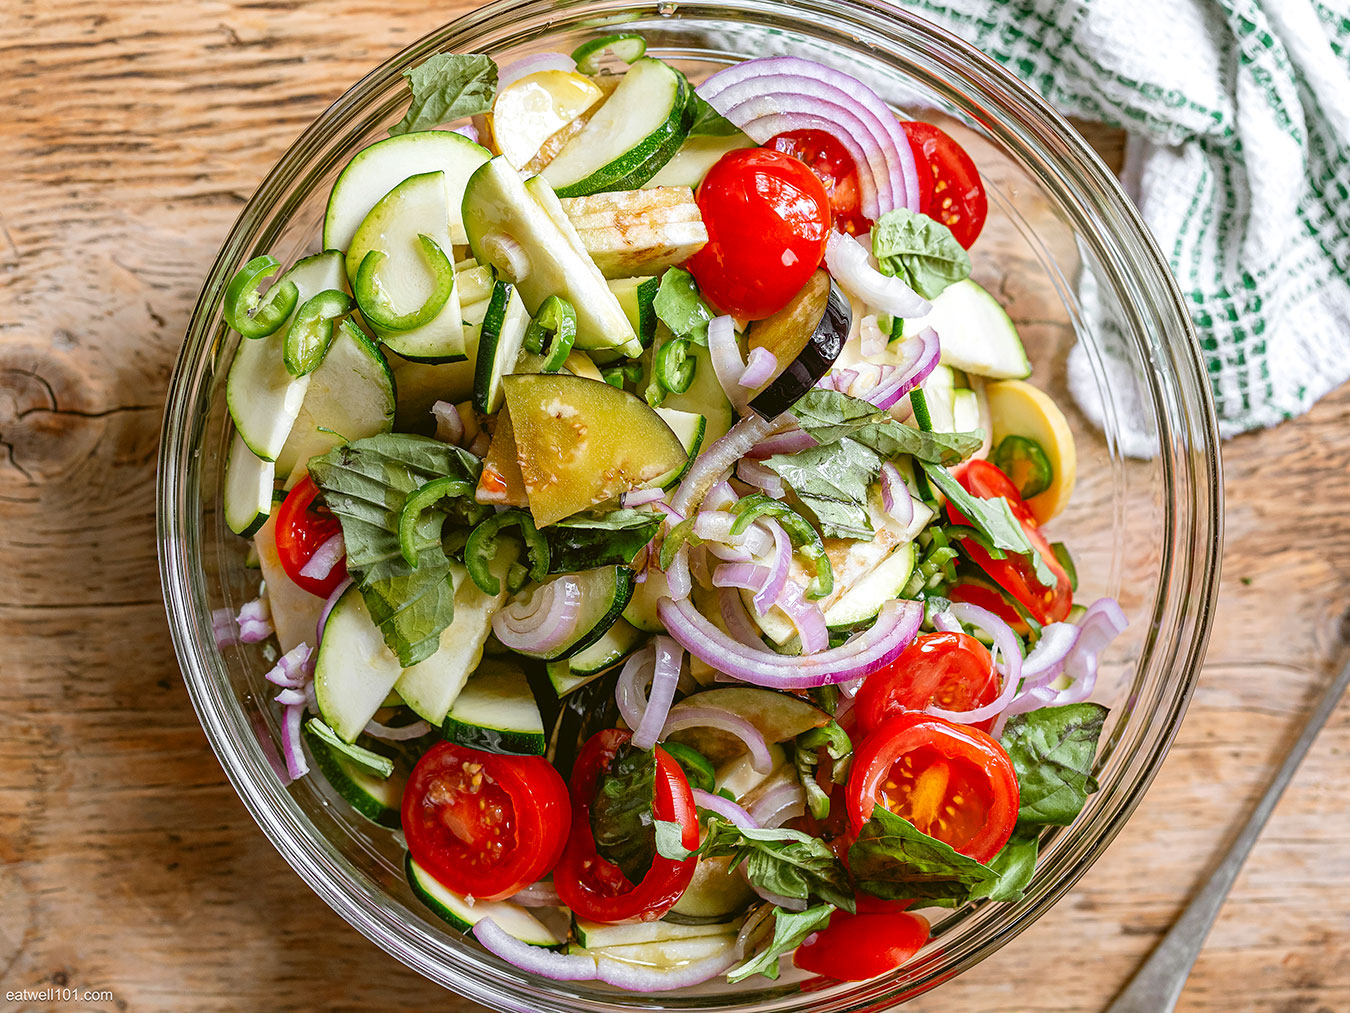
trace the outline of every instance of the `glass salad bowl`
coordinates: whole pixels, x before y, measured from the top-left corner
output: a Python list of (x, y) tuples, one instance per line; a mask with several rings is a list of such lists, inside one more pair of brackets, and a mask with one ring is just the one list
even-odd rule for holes
[[(169, 390), (159, 466), (158, 517), (163, 586), (177, 653), (200, 720), (234, 787), (283, 856), (322, 898), (371, 940), (422, 974), (482, 1004), (511, 1011), (658, 1009), (789, 1011), (878, 1009), (904, 1001), (974, 965), (1021, 932), (1069, 890), (1120, 830), (1155, 775), (1185, 710), (1203, 655), (1216, 588), (1221, 531), (1219, 461), (1213, 410), (1186, 307), (1161, 255), (1119, 185), (1079, 136), (1032, 91), (978, 52), (916, 17), (864, 0), (732, 0), (722, 3), (634, 3), (627, 0), (498, 0), (424, 38), (367, 75), (310, 126), (266, 177), (226, 239), (202, 290)], [(238, 339), (221, 321), (220, 300), (229, 278), (250, 256), (269, 251), (285, 262), (315, 251), (329, 188), (347, 160), (403, 116), (408, 100), (401, 72), (439, 51), (486, 52), (502, 63), (534, 52), (565, 51), (616, 26), (645, 35), (651, 53), (679, 65), (694, 81), (743, 57), (792, 53), (835, 65), (866, 80), (898, 110), (940, 123), (969, 150), (987, 183), (991, 215), (973, 254), (975, 278), (998, 297), (1019, 325), (1034, 367), (1033, 379), (1064, 407), (1078, 442), (1077, 494), (1050, 532), (1073, 547), (1083, 598), (1118, 597), (1132, 624), (1107, 652), (1093, 698), (1111, 708), (1095, 773), (1101, 787), (1073, 825), (1046, 833), (1034, 882), (1021, 902), (976, 904), (938, 918), (931, 940), (899, 973), (862, 983), (803, 982), (789, 965), (780, 980), (712, 981), (689, 991), (632, 995), (599, 984), (546, 981), (506, 964), (441, 922), (418, 902), (404, 879), (402, 841), (341, 805), (321, 776), (286, 784), (275, 755), (281, 729), (262, 674), (271, 666), (259, 644), (217, 647), (211, 613), (237, 609), (256, 594), (257, 575), (245, 565), (247, 543), (227, 530), (219, 498), (229, 434), (224, 378)], [(1071, 375), (1101, 425), (1090, 424), (1067, 389)]]

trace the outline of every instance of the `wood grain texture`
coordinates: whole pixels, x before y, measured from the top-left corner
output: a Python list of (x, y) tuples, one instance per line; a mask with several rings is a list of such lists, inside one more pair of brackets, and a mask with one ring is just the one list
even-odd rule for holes
[[(181, 683), (165, 624), (155, 562), (153, 472), (164, 387), (203, 274), (249, 191), (305, 124), (371, 66), (467, 6), (385, 0), (4, 0), (0, 11), (0, 407), (0, 983), (1, 991), (52, 986), (110, 990), (114, 999), (92, 1003), (6, 1003), (3, 1009), (267, 1010), (474, 1008), (411, 973), (351, 930), (292, 874), (244, 811), (206, 744)], [(1338, 657), (1350, 587), (1350, 391), (1339, 390), (1300, 421), (1226, 445), (1228, 526), (1220, 609), (1204, 678), (1173, 752), (1139, 812), (1107, 854), (1053, 912), (991, 959), (911, 1009), (1099, 1011), (1164, 929), (1254, 798)], [(1318, 1013), (1350, 1009), (1350, 811), (1346, 807), (1350, 707), (1343, 707), (1318, 743), (1234, 889), (1181, 1003), (1184, 1010)], [(1092, 132), (1105, 149), (1119, 151), (1116, 134)]]

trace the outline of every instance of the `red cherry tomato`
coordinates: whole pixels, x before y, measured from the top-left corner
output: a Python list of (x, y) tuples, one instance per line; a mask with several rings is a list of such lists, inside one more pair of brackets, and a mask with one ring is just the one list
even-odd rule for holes
[(987, 217), (987, 198), (979, 174), (971, 157), (956, 141), (938, 127), (924, 122), (904, 121), (902, 125), (911, 143), (919, 176), (920, 188), (919, 210), (947, 226), (960, 244), (968, 249), (980, 234)]
[(567, 837), (571, 815), (567, 789), (560, 775), (544, 757), (495, 754), (443, 741), (424, 754), (412, 772), (402, 799), (402, 825), (411, 857), (450, 891), (488, 901), (504, 899), (547, 874), (558, 862)]
[(762, 319), (783, 307), (820, 265), (831, 226), (830, 201), (823, 184), (804, 163), (786, 154), (762, 148), (729, 151), (711, 168), (698, 189), (697, 201), (710, 239), (687, 263), (703, 294), (720, 311), (745, 319)]
[[(619, 868), (598, 855), (590, 823), (590, 809), (601, 775), (608, 769), (619, 747), (631, 737), (629, 732), (619, 729), (606, 729), (593, 735), (580, 750), (570, 781), (573, 810), (571, 832), (562, 858), (554, 872), (554, 883), (560, 898), (577, 916), (601, 922), (651, 921), (661, 917), (675, 904), (693, 879), (697, 859), (677, 861), (656, 855), (651, 867), (640, 883), (633, 885)], [(700, 834), (696, 810), (689, 783), (680, 765), (661, 748), (655, 748), (657, 766), (653, 816), (657, 820), (678, 822), (682, 828), (682, 844), (690, 850), (698, 847)]]
[(945, 595), (954, 602), (966, 602), (986, 609), (1005, 621), (1019, 634), (1025, 635), (1029, 630), (1024, 620), (1007, 601), (1003, 594), (993, 586), (968, 582), (963, 582), (952, 587)]
[[(1072, 606), (1072, 587), (1067, 573), (1059, 562), (1030, 510), (1024, 503), (1010, 478), (987, 460), (976, 459), (967, 463), (956, 476), (964, 488), (973, 495), (984, 499), (1003, 498), (1007, 501), (1026, 535), (1056, 579), (1055, 587), (1046, 587), (1036, 577), (1032, 564), (1023, 556), (1011, 554), (1002, 559), (994, 559), (981, 546), (970, 540), (962, 540), (963, 551), (1001, 587), (1043, 624), (1065, 620)], [(954, 523), (967, 524), (968, 520), (949, 504), (946, 510)]]
[[(859, 727), (864, 736), (889, 718), (905, 711), (921, 711), (931, 704), (948, 711), (967, 711), (992, 703), (1001, 688), (989, 652), (979, 641), (963, 633), (939, 632), (918, 636), (890, 666), (867, 677), (857, 694), (853, 710), (857, 713)], [(975, 726), (987, 732), (994, 722), (992, 718)]]
[(855, 831), (861, 831), (877, 804), (911, 822), (916, 828), (979, 862), (989, 862), (1008, 840), (1016, 823), (1020, 796), (1015, 769), (1000, 744), (980, 730), (932, 716), (910, 712), (889, 719), (867, 736), (857, 751), (848, 785), (849, 819)]
[(782, 152), (800, 160), (810, 168), (821, 181), (828, 195), (834, 227), (849, 234), (860, 235), (869, 231), (872, 224), (861, 212), (861, 195), (856, 164), (849, 152), (836, 138), (823, 130), (803, 129), (778, 134), (768, 140), (763, 147)]
[(345, 557), (336, 563), (324, 579), (305, 576), (301, 571), (322, 544), (341, 531), (341, 523), (322, 502), (315, 502), (319, 489), (307, 475), (288, 494), (278, 510), (275, 531), (276, 546), (282, 567), (293, 582), (310, 593), (325, 598), (348, 577)]
[(848, 914), (838, 910), (831, 918), (830, 925), (813, 936), (796, 950), (793, 963), (802, 970), (838, 980), (866, 980), (898, 969), (925, 944), (929, 937), (929, 923), (920, 915), (902, 912)]

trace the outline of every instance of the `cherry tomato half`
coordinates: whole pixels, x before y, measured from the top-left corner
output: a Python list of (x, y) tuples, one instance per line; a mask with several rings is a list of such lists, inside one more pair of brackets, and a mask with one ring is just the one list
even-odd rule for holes
[[(1027, 609), (1039, 623), (1065, 621), (1072, 606), (1072, 586), (1067, 573), (1056, 557), (1030, 510), (1024, 503), (1011, 479), (993, 464), (983, 459), (975, 459), (967, 463), (956, 476), (964, 488), (973, 495), (984, 499), (1003, 498), (1008, 502), (1027, 537), (1055, 577), (1055, 587), (1047, 587), (1036, 578), (1032, 564), (1023, 556), (1011, 554), (1002, 559), (993, 559), (984, 548), (970, 540), (962, 540), (962, 549), (990, 578)], [(948, 503), (948, 513), (953, 522), (960, 524), (969, 522)]]
[[(697, 859), (677, 861), (656, 855), (646, 876), (634, 886), (619, 868), (598, 855), (590, 823), (590, 809), (601, 775), (608, 769), (619, 747), (631, 737), (629, 732), (619, 729), (607, 729), (593, 735), (581, 748), (569, 783), (573, 807), (571, 832), (553, 881), (560, 898), (577, 916), (601, 922), (651, 921), (661, 917), (675, 904), (693, 879)], [(657, 765), (653, 816), (657, 820), (678, 822), (682, 828), (682, 844), (690, 850), (698, 847), (700, 834), (696, 809), (688, 781), (680, 765), (659, 746), (655, 750)]]
[(830, 201), (823, 184), (804, 163), (782, 152), (759, 148), (730, 151), (711, 168), (698, 189), (697, 200), (710, 240), (685, 264), (697, 281), (703, 295), (720, 311), (745, 319), (763, 319), (784, 306), (820, 265), (831, 226)]
[[(931, 704), (947, 711), (970, 711), (992, 702), (998, 695), (1000, 684), (988, 650), (978, 641), (964, 633), (939, 632), (920, 635), (889, 666), (867, 677), (856, 695), (854, 709), (858, 716), (859, 727), (865, 735), (889, 718), (905, 711), (922, 711)], [(973, 725), (987, 732), (995, 719)]]
[(812, 936), (796, 950), (793, 960), (797, 967), (812, 973), (839, 980), (866, 980), (898, 969), (927, 942), (930, 933), (928, 921), (920, 915), (902, 912), (850, 915), (838, 910), (831, 918), (830, 925)]
[(778, 134), (768, 140), (763, 146), (789, 155), (805, 163), (822, 182), (828, 196), (834, 227), (851, 235), (860, 235), (869, 231), (872, 224), (861, 212), (861, 195), (856, 164), (849, 152), (835, 137), (823, 130), (801, 129)]
[(861, 830), (877, 804), (909, 821), (922, 832), (983, 863), (992, 859), (1011, 836), (1017, 817), (1020, 796), (1015, 770), (1006, 752), (994, 739), (980, 730), (932, 716), (910, 712), (889, 719), (867, 736), (857, 751), (848, 785), (849, 819), (856, 832)]
[(966, 581), (955, 585), (946, 592), (946, 596), (954, 602), (966, 602), (986, 609), (1005, 621), (1020, 635), (1026, 635), (1030, 629), (1017, 611), (1007, 601), (1003, 593), (994, 586)]
[(560, 775), (544, 757), (495, 754), (443, 741), (424, 754), (412, 772), (402, 799), (402, 825), (411, 857), (450, 891), (488, 901), (504, 899), (547, 874), (558, 862), (568, 834), (571, 813), (567, 789)]
[(913, 149), (920, 182), (919, 211), (947, 225), (956, 240), (968, 249), (980, 234), (987, 217), (987, 198), (977, 169), (969, 154), (952, 138), (938, 127), (924, 122), (904, 121), (902, 125)]
[(341, 531), (341, 523), (322, 502), (315, 502), (319, 490), (311, 478), (307, 476), (288, 493), (278, 510), (275, 531), (276, 546), (282, 567), (293, 582), (310, 593), (325, 598), (348, 577), (345, 557), (336, 563), (325, 578), (318, 579), (304, 575), (301, 571), (322, 544)]

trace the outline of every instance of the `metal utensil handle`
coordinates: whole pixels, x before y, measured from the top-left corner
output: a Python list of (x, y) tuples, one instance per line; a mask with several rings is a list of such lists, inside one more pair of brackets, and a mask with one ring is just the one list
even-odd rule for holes
[(1325, 692), (1243, 827), (1205, 883), (1129, 983), (1107, 1009), (1105, 1013), (1169, 1013), (1175, 1006), (1206, 938), (1242, 866), (1285, 789), (1350, 682), (1350, 661), (1348, 661)]

